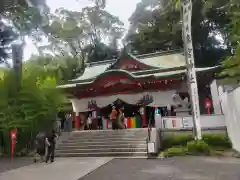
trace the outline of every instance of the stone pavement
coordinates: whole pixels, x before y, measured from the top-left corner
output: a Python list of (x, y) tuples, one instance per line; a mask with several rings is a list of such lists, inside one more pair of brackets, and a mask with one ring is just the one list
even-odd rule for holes
[(4, 173), (3, 172), (15, 169), (26, 166), (33, 164), (33, 159), (31, 158), (18, 158), (13, 160), (15, 161), (11, 162), (10, 158), (6, 158), (0, 157), (0, 173)]
[(111, 158), (57, 158), (55, 162), (46, 164), (47, 163), (38, 163), (16, 169), (11, 170), (0, 173), (0, 180), (76, 180), (84, 176), (99, 167), (111, 160), (113, 159)]
[[(0, 180), (74, 180), (240, 180), (240, 159), (226, 158), (198, 157), (174, 157), (176, 158), (158, 159), (136, 159), (132, 158), (128, 159), (98, 158), (57, 158), (53, 164), (38, 163), (23, 167), (7, 171), (0, 173)], [(2, 165), (0, 160), (0, 170)], [(27, 165), (27, 160), (22, 162), (26, 162)]]
[(101, 167), (89, 174), (78, 180), (82, 180), (141, 180), (240, 180), (240, 160), (223, 158), (222, 159), (206, 157), (177, 157), (179, 158), (159, 159), (153, 159), (149, 160), (145, 159), (115, 159), (109, 162), (105, 165)]

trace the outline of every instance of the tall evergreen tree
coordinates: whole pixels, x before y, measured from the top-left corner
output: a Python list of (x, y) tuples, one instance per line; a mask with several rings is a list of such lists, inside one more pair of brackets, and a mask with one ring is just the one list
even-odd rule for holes
[[(132, 26), (126, 39), (128, 46), (133, 52), (140, 53), (149, 53), (172, 49), (179, 49), (183, 48), (181, 26), (181, 19), (179, 6), (176, 0), (150, 0), (152, 1), (143, 0), (137, 7), (130, 20)], [(212, 0), (205, 1), (201, 0), (193, 0), (192, 34), (194, 51), (196, 64), (198, 66), (213, 66), (221, 62), (221, 58), (229, 54), (231, 49), (229, 38), (229, 26), (227, 26), (230, 22), (231, 16), (226, 13), (226, 9), (222, 8), (229, 0), (218, 1)]]

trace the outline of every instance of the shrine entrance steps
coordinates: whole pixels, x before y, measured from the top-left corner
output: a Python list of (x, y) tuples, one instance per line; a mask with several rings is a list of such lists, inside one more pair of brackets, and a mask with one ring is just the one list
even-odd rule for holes
[(61, 157), (120, 157), (137, 156), (141, 157), (143, 156), (147, 156), (147, 148), (146, 141), (148, 130), (146, 129), (125, 129), (123, 130), (110, 130), (88, 131), (80, 131), (72, 132), (70, 136), (63, 141), (59, 142), (58, 146), (56, 150), (56, 156)]

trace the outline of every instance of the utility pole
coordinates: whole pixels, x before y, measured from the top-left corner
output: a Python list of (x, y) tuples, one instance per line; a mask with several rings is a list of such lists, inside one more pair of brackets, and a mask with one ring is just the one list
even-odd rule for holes
[(189, 87), (189, 91), (191, 100), (193, 121), (194, 127), (195, 139), (197, 140), (201, 140), (202, 138), (201, 126), (200, 121), (200, 114), (199, 101), (198, 88), (196, 75), (194, 59), (191, 30), (192, 12), (192, 0), (181, 0), (181, 5), (182, 25), (182, 29), (184, 45), (184, 50), (187, 66), (187, 74)]

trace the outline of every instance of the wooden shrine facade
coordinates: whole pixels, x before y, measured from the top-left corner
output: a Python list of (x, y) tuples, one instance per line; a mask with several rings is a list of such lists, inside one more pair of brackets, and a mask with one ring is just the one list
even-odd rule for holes
[[(69, 99), (71, 100), (76, 117), (76, 126), (79, 127), (79, 113), (89, 110), (88, 109), (89, 102), (95, 102), (97, 107), (102, 107), (118, 99), (121, 99), (130, 103), (134, 104), (138, 102), (147, 94), (152, 94), (153, 98), (153, 102), (149, 106), (165, 106), (173, 104), (172, 96), (177, 93), (188, 94), (185, 58), (179, 51), (172, 51), (170, 52), (149, 54), (145, 55), (137, 56), (136, 57), (124, 52), (122, 54), (118, 59), (88, 64), (83, 75), (76, 79), (69, 81), (69, 84), (59, 86), (59, 88), (63, 88), (69, 95)], [(200, 82), (201, 86), (211, 83), (213, 75), (216, 70), (216, 67), (206, 68), (196, 69), (199, 81), (203, 79), (205, 80)]]

